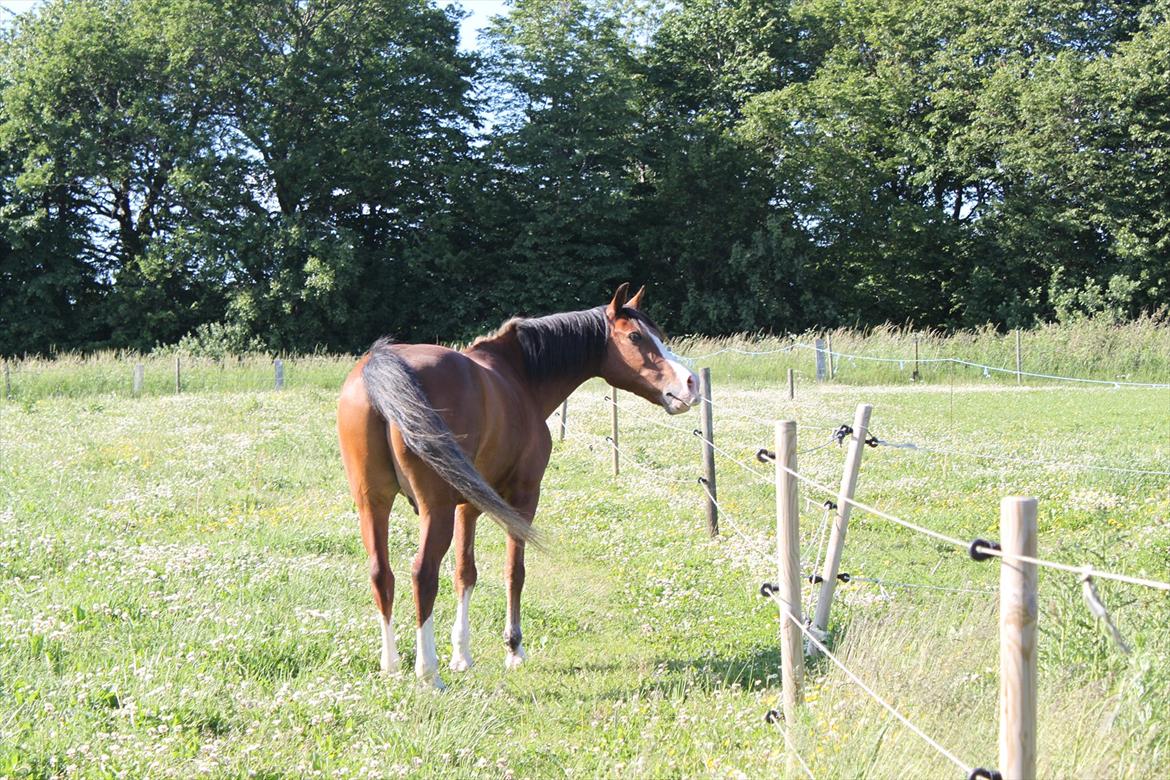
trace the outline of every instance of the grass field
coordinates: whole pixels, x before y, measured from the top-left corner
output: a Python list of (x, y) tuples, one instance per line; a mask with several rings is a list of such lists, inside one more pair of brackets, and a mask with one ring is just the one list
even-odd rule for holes
[[(774, 547), (774, 499), (755, 449), (772, 444), (771, 419), (796, 417), (803, 448), (820, 445), (860, 400), (874, 403), (873, 431), (885, 440), (928, 442), (941, 449), (1170, 471), (1170, 390), (1007, 386), (1000, 384), (800, 385), (797, 402), (787, 402), (778, 383), (736, 361), (715, 364), (716, 440), (764, 480), (725, 459), (718, 462), (724, 535), (709, 541), (704, 529), (693, 416), (671, 418), (633, 398), (622, 399), (623, 475), (610, 478), (605, 386), (588, 384), (570, 400), (570, 437), (555, 448), (538, 519), (553, 549), (530, 557), (524, 603), (526, 667), (504, 673), (502, 536), (491, 523), (480, 524), (480, 581), (472, 607), (474, 667), (439, 695), (377, 672), (379, 640), (366, 566), (336, 450), (333, 390), (308, 384), (279, 393), (254, 389), (129, 398), (100, 393), (60, 398), (30, 394), (0, 408), (0, 777), (127, 776), (762, 777), (786, 774), (782, 735), (763, 720), (780, 693), (776, 610), (755, 592), (776, 571), (761, 554)], [(973, 591), (951, 592), (858, 582), (840, 587), (831, 645), (853, 669), (940, 742), (972, 765), (995, 766), (998, 566), (855, 513), (842, 568), (858, 576)], [(1133, 653), (1121, 654), (1085, 609), (1075, 577), (1044, 571), (1041, 575), (1040, 774), (1044, 777), (1162, 777), (1170, 756), (1170, 597), (1152, 591), (1101, 582), (1100, 590)], [(999, 497), (1027, 493), (1039, 497), (1041, 555), (1170, 580), (1170, 478), (1007, 463), (881, 448), (865, 452), (858, 498), (962, 538), (996, 535)], [(817, 778), (958, 777), (958, 773), (823, 661), (809, 665), (808, 705), (792, 731)], [(405, 669), (413, 663), (409, 560), (415, 550), (416, 520), (402, 501), (391, 519), (390, 558), (399, 577), (396, 626)], [(845, 453), (834, 445), (801, 456), (801, 470), (824, 482), (837, 482)], [(455, 614), (449, 576), (443, 577), (435, 633), (444, 638)], [(823, 514), (810, 508), (801, 519), (810, 563)]]

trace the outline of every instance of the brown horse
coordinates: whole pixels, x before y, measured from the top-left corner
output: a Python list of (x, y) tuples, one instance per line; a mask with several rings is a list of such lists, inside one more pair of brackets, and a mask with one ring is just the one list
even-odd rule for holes
[(454, 539), (457, 616), (452, 632), (452, 671), (463, 671), (471, 666), (468, 609), (477, 574), (474, 558), (474, 536), (478, 515), (486, 512), (506, 530), (506, 666), (513, 669), (523, 661), (519, 603), (525, 575), (525, 542), (534, 540), (531, 524), (552, 445), (546, 419), (578, 385), (595, 376), (677, 414), (698, 401), (695, 375), (664, 347), (662, 331), (640, 310), (644, 288), (627, 301), (628, 285), (622, 284), (608, 306), (530, 319), (514, 319), (462, 352), (433, 345), (408, 345), (379, 340), (351, 371), (342, 388), (338, 411), (340, 447), (369, 560), (371, 583), (382, 626), (381, 668), (394, 673), (399, 663), (392, 623), (395, 580), (387, 558), (387, 521), (395, 496), (402, 492), (420, 517), (420, 547), (411, 567), (417, 625), (415, 673), (423, 682), (441, 688), (432, 619), (440, 562)]

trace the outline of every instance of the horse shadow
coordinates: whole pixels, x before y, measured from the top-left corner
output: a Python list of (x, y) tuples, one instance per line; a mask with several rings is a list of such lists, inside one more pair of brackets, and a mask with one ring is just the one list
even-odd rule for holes
[[(685, 696), (692, 693), (711, 693), (721, 690), (761, 691), (779, 693), (781, 689), (781, 662), (780, 638), (777, 634), (774, 644), (756, 645), (739, 652), (716, 653), (709, 651), (689, 658), (659, 654), (645, 664), (650, 669), (635, 680), (602, 688), (598, 693), (600, 699), (618, 701), (637, 696), (660, 695), (666, 697)], [(575, 664), (568, 674), (620, 674), (623, 665), (615, 660), (595, 663)], [(832, 665), (824, 655), (810, 656), (805, 654), (805, 680), (824, 674)], [(843, 625), (825, 643), (831, 653), (844, 640), (846, 629)]]

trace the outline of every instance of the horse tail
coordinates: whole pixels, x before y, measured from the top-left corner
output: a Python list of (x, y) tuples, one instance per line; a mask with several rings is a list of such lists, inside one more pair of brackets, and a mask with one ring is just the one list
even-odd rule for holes
[(419, 457), (466, 500), (494, 519), (508, 535), (519, 541), (540, 543), (530, 522), (523, 517), (489, 485), (460, 447), (448, 425), (430, 404), (414, 370), (391, 349), (391, 339), (381, 338), (371, 347), (369, 359), (362, 371), (362, 378), (373, 407), (388, 421), (393, 422), (401, 432), (406, 446)]

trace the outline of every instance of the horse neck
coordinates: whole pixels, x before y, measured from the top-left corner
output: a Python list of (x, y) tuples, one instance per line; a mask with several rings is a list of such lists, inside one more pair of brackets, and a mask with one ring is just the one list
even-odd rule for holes
[(558, 376), (535, 379), (529, 377), (525, 368), (522, 354), (514, 336), (508, 334), (475, 344), (470, 350), (489, 357), (498, 372), (509, 374), (525, 393), (531, 397), (545, 419), (559, 408), (574, 390), (586, 381), (600, 375), (598, 367), (582, 366), (579, 371)]
[(589, 379), (599, 375), (595, 372), (588, 372), (583, 370), (581, 376), (551, 378), (532, 385), (532, 392), (545, 419), (559, 408), (570, 395), (582, 384)]

